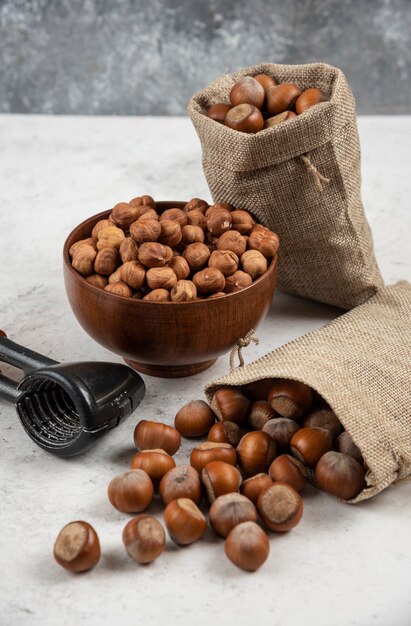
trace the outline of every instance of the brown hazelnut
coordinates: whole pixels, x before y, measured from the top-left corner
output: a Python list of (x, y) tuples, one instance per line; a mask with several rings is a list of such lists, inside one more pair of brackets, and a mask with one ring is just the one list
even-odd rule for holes
[(303, 512), (303, 502), (301, 497), (297, 491), (289, 484), (280, 482), (276, 482), (262, 492), (259, 497), (257, 503), (257, 508), (262, 520), (267, 527), (276, 532), (285, 532), (290, 530), (296, 526), (301, 519)]
[(160, 556), (164, 549), (165, 541), (165, 533), (161, 524), (154, 517), (142, 514), (136, 517), (128, 522), (123, 531), (122, 537), (127, 553), (136, 561), (141, 564), (146, 564), (151, 562)]
[(334, 443), (334, 447), (336, 451), (346, 454), (352, 457), (361, 464), (365, 463), (364, 462), (362, 454), (358, 446), (354, 442), (348, 432), (344, 431), (337, 437)]
[(206, 464), (212, 461), (223, 461), (235, 466), (237, 461), (237, 457), (236, 450), (230, 444), (222, 443), (216, 443), (207, 441), (207, 442), (202, 443), (192, 450), (190, 457), (190, 463), (197, 471), (200, 475)]
[(244, 271), (250, 275), (253, 280), (255, 280), (267, 271), (268, 266), (266, 257), (264, 257), (262, 253), (257, 250), (247, 250), (241, 257), (241, 263)]
[(146, 274), (145, 268), (137, 261), (129, 261), (121, 265), (118, 269), (119, 275), (121, 280), (132, 288), (138, 290), (144, 285)]
[(132, 223), (130, 227), (130, 235), (137, 243), (141, 244), (145, 242), (154, 242), (160, 237), (161, 231), (161, 227), (159, 221), (150, 219), (145, 220), (139, 220)]
[(201, 501), (202, 497), (202, 490), (200, 478), (198, 472), (191, 466), (180, 466), (169, 470), (164, 476), (160, 482), (159, 491), (161, 497), (165, 505), (179, 498), (189, 498), (198, 505)]
[(145, 221), (159, 221), (159, 216), (158, 214), (153, 208), (149, 207), (145, 207), (141, 208), (140, 206), (141, 211), (139, 210), (140, 214), (141, 213), (137, 219), (138, 222)]
[(264, 125), (264, 129), (273, 127), (288, 120), (296, 117), (296, 114), (292, 111), (284, 111), (284, 112), (269, 118), (265, 120)]
[(98, 252), (94, 262), (94, 268), (95, 272), (107, 276), (111, 274), (115, 271), (118, 266), (120, 262), (120, 258), (119, 253), (117, 248), (103, 248)]
[(226, 538), (230, 531), (237, 525), (246, 521), (257, 522), (257, 513), (256, 508), (253, 503), (244, 496), (238, 493), (230, 493), (219, 496), (212, 504), (209, 511), (209, 517), (210, 523), (217, 534)]
[(157, 289), (161, 288), (165, 289), (170, 290), (176, 285), (177, 281), (177, 277), (173, 270), (169, 267), (158, 267), (148, 269), (146, 277), (148, 285), (152, 289)]
[(118, 282), (121, 280), (120, 276), (119, 269), (118, 269), (110, 275), (108, 279), (108, 283), (111, 284)]
[(295, 102), (295, 109), (297, 114), (299, 115), (314, 105), (330, 100), (328, 96), (318, 88), (311, 88), (302, 92), (299, 96)]
[(277, 253), (279, 246), (279, 239), (277, 234), (267, 229), (261, 229), (255, 230), (254, 228), (249, 237), (248, 242), (248, 248), (251, 250), (257, 250), (263, 254), (267, 258), (274, 257)]
[[(225, 276), (229, 276), (233, 274), (238, 270), (239, 261), (238, 257), (235, 253), (230, 250), (216, 250), (211, 253), (208, 263), (210, 268), (216, 268)], [(225, 285), (225, 280), (224, 282), (219, 290), (223, 289)]]
[(54, 547), (54, 557), (58, 564), (70, 571), (77, 572), (84, 572), (94, 567), (100, 559), (101, 550), (97, 533), (91, 525), (83, 521), (75, 521), (66, 525), (60, 532), (56, 540)]
[(145, 420), (140, 420), (137, 424), (134, 431), (134, 443), (139, 450), (145, 450), (162, 449), (170, 455), (174, 455), (180, 447), (181, 441), (180, 433), (174, 428), (164, 423)]
[(264, 425), (269, 421), (273, 419), (278, 416), (275, 410), (273, 409), (268, 401), (259, 400), (254, 402), (251, 406), (249, 412), (247, 419), (248, 424), (255, 430), (262, 430)]
[(206, 218), (215, 210), (225, 210), (230, 212), (234, 210), (234, 206), (230, 203), (226, 202), (216, 202), (208, 208), (205, 214)]
[(160, 221), (168, 220), (177, 221), (182, 229), (187, 223), (187, 217), (186, 213), (182, 210), (177, 208), (172, 208), (164, 211), (160, 216)]
[(220, 292), (224, 288), (225, 284), (225, 280), (224, 276), (220, 270), (215, 267), (208, 267), (194, 274), (193, 278), (193, 282), (195, 285), (199, 294), (209, 294), (215, 292)]
[(263, 379), (252, 382), (242, 386), (242, 390), (243, 394), (251, 400), (255, 401), (262, 400), (267, 398), (269, 389), (270, 389), (275, 381), (276, 380), (271, 378), (269, 379)]
[(233, 422), (240, 424), (244, 423), (250, 404), (249, 400), (238, 390), (230, 388), (220, 388), (215, 393), (211, 402), (211, 408), (220, 420)]
[(208, 432), (215, 422), (215, 416), (212, 410), (208, 404), (202, 400), (194, 400), (189, 402), (179, 409), (175, 417), (174, 423), (177, 431), (183, 436), (189, 438), (202, 436), (208, 433)]
[(113, 507), (124, 513), (136, 513), (141, 512), (148, 508), (153, 500), (154, 492), (153, 484), (147, 473), (144, 470), (138, 469), (127, 471), (111, 480), (108, 487), (108, 497)]
[(222, 234), (219, 238), (217, 242), (217, 250), (226, 251), (232, 251), (238, 258), (244, 253), (246, 249), (247, 243), (245, 239), (238, 231), (234, 230), (230, 230)]
[(127, 203), (122, 202), (115, 205), (112, 211), (111, 215), (116, 225), (123, 230), (128, 230), (130, 226), (134, 221), (138, 219), (138, 213), (137, 209), (135, 205), (131, 205)]
[(224, 548), (226, 556), (234, 565), (243, 570), (253, 572), (260, 568), (267, 559), (269, 554), (270, 548), (268, 537), (258, 524), (253, 521), (245, 521), (237, 525), (231, 530), (226, 539)]
[(226, 278), (225, 286), (224, 291), (227, 293), (234, 293), (240, 291), (245, 288), (251, 285), (253, 281), (251, 277), (248, 273), (238, 270), (231, 275)]
[(99, 274), (93, 274), (91, 275), (86, 277), (86, 281), (98, 288), (103, 289), (107, 284), (108, 283), (107, 278), (104, 277)]
[(183, 256), (174, 256), (169, 263), (169, 267), (173, 270), (177, 277), (177, 280), (183, 280), (189, 277), (190, 273), (190, 268), (187, 262)]
[(216, 236), (220, 236), (231, 228), (232, 222), (231, 214), (228, 210), (223, 208), (219, 209), (215, 208), (208, 216), (206, 219), (207, 227), (211, 234)]
[(319, 488), (343, 500), (349, 500), (355, 498), (366, 486), (364, 468), (353, 457), (336, 451), (329, 451), (320, 458), (317, 464), (315, 471), (315, 479)]
[(159, 222), (161, 230), (159, 241), (160, 243), (165, 244), (171, 247), (177, 246), (182, 240), (182, 232), (180, 224), (177, 220), (163, 220)]
[(112, 225), (107, 218), (102, 220), (99, 220), (95, 225), (92, 230), (91, 237), (96, 240), (97, 240), (99, 232), (104, 228), (108, 227)]
[(256, 133), (263, 129), (264, 123), (264, 119), (259, 109), (252, 105), (248, 104), (239, 104), (228, 111), (225, 117), (224, 122), (225, 125), (234, 130), (247, 133)]
[(227, 421), (220, 421), (213, 425), (209, 431), (207, 439), (209, 441), (217, 443), (228, 443), (234, 447), (236, 447), (244, 434), (244, 432), (235, 422)]
[(94, 264), (97, 253), (95, 249), (90, 245), (84, 244), (76, 248), (72, 260), (72, 267), (79, 273), (84, 277), (90, 275), (94, 273)]
[(339, 419), (331, 409), (321, 408), (316, 410), (311, 413), (304, 419), (303, 426), (306, 427), (317, 427), (324, 428), (330, 431), (330, 432), (334, 441), (343, 430), (343, 427)]
[(255, 225), (255, 221), (251, 214), (246, 211), (242, 210), (236, 210), (231, 213), (232, 223), (232, 230), (238, 232), (242, 235), (246, 235), (249, 234)]
[(165, 289), (156, 289), (154, 290), (149, 292), (148, 294), (144, 295), (142, 299), (145, 301), (154, 302), (164, 302), (171, 301), (170, 292)]
[(175, 461), (164, 449), (153, 449), (149, 450), (145, 449), (146, 450), (141, 450), (135, 454), (131, 461), (131, 470), (140, 469), (145, 471), (156, 486), (166, 473), (175, 467)]
[(253, 431), (244, 435), (237, 447), (238, 463), (244, 475), (251, 476), (260, 473), (266, 472), (276, 454), (276, 445), (274, 440), (266, 433), (262, 431)]
[(270, 388), (267, 398), (271, 405), (281, 416), (290, 418), (297, 419), (307, 413), (311, 406), (312, 402), (312, 391), (310, 387), (298, 381), (286, 379), (276, 379)]
[(204, 268), (207, 264), (208, 260), (210, 256), (210, 252), (207, 246), (203, 243), (197, 242), (188, 245), (184, 251), (183, 256), (186, 260), (192, 271), (196, 272)]
[(147, 195), (143, 195), (143, 196), (136, 197), (130, 200), (129, 204), (132, 205), (139, 206), (137, 207), (146, 206), (151, 207), (155, 209), (156, 208), (156, 204), (154, 200), (151, 196)]
[(279, 85), (268, 89), (266, 93), (266, 105), (268, 113), (272, 116), (292, 108), (295, 101), (301, 93), (301, 91), (297, 85), (292, 83), (282, 83)]
[(234, 466), (222, 461), (211, 461), (202, 469), (201, 478), (206, 491), (209, 502), (212, 503), (219, 496), (229, 493), (238, 492), (242, 479), (239, 470)]
[(98, 237), (97, 246), (98, 250), (107, 247), (119, 248), (122, 242), (125, 238), (125, 235), (123, 231), (115, 226), (109, 226), (101, 229), (98, 233)]
[(183, 209), (186, 213), (191, 211), (194, 210), (200, 210), (204, 214), (208, 207), (209, 206), (207, 202), (201, 199), (197, 198), (194, 198), (187, 202)]
[(196, 209), (195, 210), (189, 211), (187, 214), (187, 219), (188, 223), (187, 225), (197, 226), (203, 229), (204, 231), (206, 228), (206, 219), (204, 215), (200, 210)]
[(97, 253), (97, 239), (92, 237), (91, 237), (81, 240), (80, 240), (75, 243), (70, 247), (69, 252), (70, 257), (73, 257), (77, 250), (83, 246), (84, 245), (86, 245), (91, 246)]
[(293, 436), (290, 443), (291, 451), (294, 456), (303, 463), (308, 466), (314, 468), (319, 460), (324, 454), (332, 449), (332, 438), (331, 434), (328, 430), (321, 428), (311, 428), (305, 427), (298, 430)]
[(224, 123), (224, 118), (226, 114), (231, 107), (231, 104), (221, 103), (217, 103), (212, 105), (207, 109), (206, 116), (220, 123)]
[(138, 253), (138, 260), (144, 265), (149, 268), (156, 267), (162, 267), (169, 263), (174, 256), (171, 248), (157, 242), (146, 242), (141, 244)]
[(226, 295), (224, 292), (218, 292), (213, 294), (212, 294), (207, 297), (208, 301), (210, 299), (214, 299), (222, 297)]
[(245, 104), (253, 105), (259, 109), (261, 109), (263, 105), (265, 97), (265, 91), (263, 86), (251, 76), (246, 76), (241, 78), (235, 83), (230, 92), (230, 102), (234, 107), (238, 105)]
[(250, 500), (256, 505), (260, 493), (272, 484), (272, 481), (268, 474), (264, 473), (260, 473), (248, 478), (242, 482), (240, 489), (241, 494), (245, 496)]
[(261, 84), (264, 89), (265, 93), (269, 88), (277, 86), (278, 83), (270, 76), (266, 74), (259, 74), (255, 76), (254, 75), (254, 79)]
[(182, 229), (182, 243), (187, 245), (198, 242), (203, 243), (205, 236), (203, 229), (199, 226), (192, 225), (186, 224)]
[(119, 251), (122, 263), (125, 263), (129, 261), (134, 261), (138, 259), (138, 244), (130, 237), (126, 237), (120, 245)]
[(207, 522), (205, 517), (196, 504), (191, 499), (185, 498), (178, 498), (167, 505), (164, 511), (164, 521), (171, 539), (178, 545), (189, 545), (200, 539), (204, 534), (207, 528)]
[(132, 297), (132, 291), (129, 286), (125, 283), (121, 281), (117, 281), (117, 282), (109, 284), (104, 287), (104, 290), (108, 292), (119, 296), (126, 297)]
[(197, 289), (193, 282), (188, 280), (178, 280), (176, 284), (172, 289), (170, 293), (171, 299), (174, 302), (186, 302), (193, 301), (197, 299)]
[(300, 428), (300, 425), (294, 420), (288, 418), (276, 417), (269, 420), (263, 425), (262, 430), (271, 436), (276, 443), (278, 453), (288, 452), (290, 449), (290, 443), (293, 436)]
[(306, 467), (297, 459), (287, 454), (283, 454), (274, 459), (269, 468), (269, 475), (273, 482), (284, 482), (291, 485), (296, 491), (300, 492), (304, 487), (308, 479), (308, 473)]

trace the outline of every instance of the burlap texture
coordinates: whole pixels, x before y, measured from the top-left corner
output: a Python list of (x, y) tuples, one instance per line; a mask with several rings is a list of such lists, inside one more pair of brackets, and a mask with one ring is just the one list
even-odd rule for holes
[(368, 302), (343, 315), (319, 330), (311, 332), (279, 348), (248, 365), (233, 370), (226, 376), (206, 386), (206, 394), (210, 400), (216, 388), (229, 385), (239, 387), (247, 383), (266, 378), (288, 378), (301, 381), (311, 386), (326, 400), (360, 449), (369, 469), (366, 476), (367, 486), (357, 497), (349, 502), (355, 503), (374, 496), (392, 483), (411, 475), (411, 284), (404, 281), (392, 286), (383, 287)]
[[(360, 193), (360, 149), (356, 121), (354, 98), (342, 72), (327, 64), (291, 65), (260, 64), (240, 71), (232, 75), (224, 75), (191, 98), (188, 110), (202, 144), (204, 172), (214, 201), (226, 201), (249, 210), (263, 223), (279, 234), (281, 243), (279, 254), (279, 287), (287, 292), (348, 309), (367, 301), (383, 283), (374, 255), (371, 232), (364, 214)], [(204, 114), (209, 106), (220, 101), (227, 101), (231, 87), (240, 76), (267, 73), (280, 82), (295, 82), (303, 89), (316, 86), (331, 96), (330, 101), (319, 104), (292, 120), (252, 135), (233, 130), (208, 118)], [(330, 182), (322, 184), (322, 192), (318, 187), (318, 178), (303, 159), (304, 154), (311, 163)]]

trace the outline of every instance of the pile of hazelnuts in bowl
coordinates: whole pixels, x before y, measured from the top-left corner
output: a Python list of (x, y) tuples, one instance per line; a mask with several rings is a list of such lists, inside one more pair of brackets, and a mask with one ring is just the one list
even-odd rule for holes
[(277, 125), (295, 117), (303, 113), (312, 106), (329, 100), (328, 96), (319, 88), (314, 87), (302, 91), (296, 83), (283, 83), (279, 84), (270, 76), (266, 74), (259, 74), (253, 77), (246, 76), (239, 79), (232, 88), (229, 95), (229, 103), (223, 102), (215, 103), (207, 109), (206, 116), (234, 130), (247, 133), (255, 133)]
[[(126, 514), (139, 514), (126, 523), (122, 536), (126, 551), (137, 563), (148, 563), (158, 558), (164, 550), (166, 535), (162, 522), (146, 512), (157, 493), (164, 506), (163, 521), (171, 540), (181, 547), (191, 544), (203, 538), (209, 524), (217, 535), (224, 539), (225, 554), (234, 565), (246, 571), (255, 571), (267, 560), (271, 548), (267, 532), (283, 533), (295, 528), (303, 516), (303, 501), (300, 493), (314, 472), (317, 486), (342, 500), (352, 499), (364, 489), (366, 468), (360, 451), (331, 408), (309, 387), (301, 382), (285, 379), (266, 379), (237, 388), (218, 388), (209, 405), (202, 400), (194, 400), (183, 406), (175, 415), (174, 427), (163, 423), (145, 420), (138, 421), (134, 431), (134, 442), (138, 450), (131, 460), (131, 469), (113, 478), (108, 486), (108, 498), (112, 506)], [(77, 521), (66, 525), (58, 536), (54, 549), (55, 559), (64, 567), (72, 571), (84, 571), (94, 566), (100, 557), (100, 546), (97, 533), (87, 522)], [(192, 439), (207, 437), (206, 441), (195, 444), (186, 463), (177, 466), (173, 457), (180, 447), (181, 437)]]
[(249, 286), (267, 271), (269, 260), (276, 256), (279, 245), (278, 235), (257, 222), (249, 212), (225, 202), (216, 203), (210, 206), (205, 200), (195, 198), (177, 208), (169, 208), (162, 211), (151, 196), (143, 195), (126, 202), (116, 204), (106, 219), (98, 220), (88, 237), (73, 244), (69, 251), (72, 267), (91, 284), (115, 295), (153, 302), (187, 302), (218, 298), (241, 290)]

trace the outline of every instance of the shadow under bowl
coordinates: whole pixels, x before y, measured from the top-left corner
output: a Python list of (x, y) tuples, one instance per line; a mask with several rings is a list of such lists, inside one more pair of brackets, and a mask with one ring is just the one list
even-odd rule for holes
[[(91, 285), (72, 267), (68, 251), (74, 243), (89, 236), (94, 226), (99, 220), (107, 218), (111, 211), (105, 211), (84, 221), (71, 232), (64, 245), (64, 280), (69, 303), (79, 323), (90, 336), (106, 348), (122, 356), (127, 364), (140, 372), (153, 376), (169, 378), (189, 376), (203, 371), (211, 366), (217, 358), (234, 347), (237, 341), (258, 325), (268, 312), (276, 286), (277, 258), (272, 259), (267, 271), (250, 286), (238, 292), (214, 299), (189, 302), (150, 302), (116, 295)], [(185, 202), (158, 202), (155, 209), (160, 213), (170, 208), (184, 208)]]

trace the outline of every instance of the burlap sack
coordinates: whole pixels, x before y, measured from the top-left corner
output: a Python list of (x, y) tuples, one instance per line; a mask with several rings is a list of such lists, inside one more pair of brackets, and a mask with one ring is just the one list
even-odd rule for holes
[[(279, 256), (279, 285), (284, 291), (348, 309), (367, 301), (383, 283), (374, 255), (371, 232), (365, 217), (360, 195), (360, 151), (356, 120), (354, 99), (342, 71), (326, 64), (294, 65), (263, 64), (244, 69), (232, 75), (224, 75), (190, 99), (188, 110), (202, 144), (204, 172), (214, 201), (225, 201), (249, 210), (263, 223), (278, 233), (281, 241)], [(227, 101), (231, 87), (240, 76), (267, 73), (280, 82), (295, 82), (303, 89), (316, 86), (331, 96), (330, 101), (319, 104), (292, 120), (252, 135), (235, 131), (206, 117), (204, 113), (210, 105), (220, 101)]]
[(230, 374), (207, 386), (206, 393), (210, 400), (217, 387), (229, 385), (239, 387), (247, 383), (266, 378), (288, 378), (301, 381), (311, 386), (327, 401), (360, 449), (369, 469), (366, 476), (367, 486), (357, 497), (349, 502), (354, 503), (372, 497), (394, 482), (411, 475), (411, 284), (404, 281), (380, 289), (377, 294), (366, 303), (338, 318), (319, 330), (311, 332), (279, 348), (248, 365), (232, 370)]

